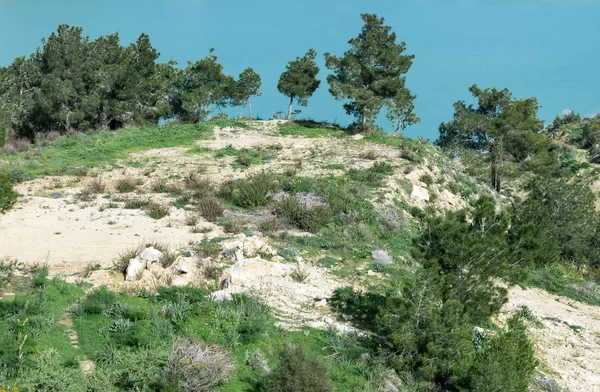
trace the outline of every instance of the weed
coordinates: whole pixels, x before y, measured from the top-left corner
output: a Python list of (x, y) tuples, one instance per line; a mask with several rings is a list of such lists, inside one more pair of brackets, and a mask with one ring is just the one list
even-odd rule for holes
[(191, 191), (195, 198), (204, 198), (210, 196), (213, 192), (215, 187), (213, 182), (208, 178), (203, 176), (196, 172), (190, 172), (184, 179), (184, 183), (187, 189)]
[(147, 215), (156, 220), (160, 219), (168, 215), (169, 215), (170, 208), (166, 205), (155, 202), (149, 202), (147, 207), (146, 210)]
[(428, 186), (432, 185), (434, 182), (433, 178), (432, 176), (428, 174), (423, 174), (419, 179), (420, 181), (424, 183)]
[(117, 181), (115, 185), (116, 191), (122, 193), (127, 193), (132, 192), (143, 182), (139, 179), (128, 178), (124, 178)]
[(185, 219), (185, 223), (187, 226), (191, 226), (193, 227), (197, 226), (198, 222), (199, 222), (199, 218), (197, 215), (193, 214), (186, 214)]
[(289, 275), (292, 279), (294, 281), (298, 283), (305, 283), (309, 277), (309, 273), (306, 271), (300, 268), (300, 266), (297, 266)]
[(136, 199), (132, 199), (130, 200), (125, 201), (124, 208), (127, 209), (142, 209), (148, 207), (150, 201), (146, 200)]
[(209, 221), (215, 221), (219, 217), (223, 215), (224, 209), (223, 205), (217, 198), (213, 197), (204, 197), (198, 201), (198, 211), (200, 215), (204, 218)]

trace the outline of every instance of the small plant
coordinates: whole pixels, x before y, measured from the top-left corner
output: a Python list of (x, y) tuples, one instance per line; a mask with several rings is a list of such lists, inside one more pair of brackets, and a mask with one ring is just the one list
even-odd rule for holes
[(195, 198), (204, 198), (210, 196), (213, 192), (215, 187), (213, 182), (208, 178), (201, 175), (195, 172), (190, 172), (184, 179), (184, 183), (187, 189), (191, 191)]
[(152, 218), (157, 220), (169, 215), (169, 212), (170, 208), (166, 205), (155, 202), (149, 202), (149, 203), (146, 210), (147, 215), (151, 217)]
[(158, 193), (168, 193), (170, 188), (167, 182), (164, 178), (158, 178), (152, 183), (151, 188), (152, 191)]
[(394, 170), (392, 165), (386, 162), (382, 161), (376, 161), (373, 165), (370, 170), (371, 171), (375, 173), (386, 174), (386, 175), (393, 174)]
[(229, 375), (236, 369), (230, 354), (218, 346), (190, 339), (177, 338), (174, 343), (166, 365), (164, 370), (167, 375), (179, 381), (179, 386), (184, 390), (188, 392), (212, 391), (214, 387), (227, 380)]
[(140, 253), (142, 249), (139, 247), (133, 248), (120, 253), (118, 257), (113, 261), (113, 268), (117, 271), (121, 273), (125, 273), (131, 259), (135, 259)]
[(297, 266), (290, 274), (290, 276), (294, 281), (298, 283), (302, 283), (306, 282), (309, 276), (308, 272), (300, 268), (300, 266)]
[(162, 257), (160, 257), (159, 261), (160, 265), (164, 268), (168, 268), (176, 262), (178, 258), (178, 253), (170, 250), (166, 250), (165, 252), (164, 250)]
[(204, 197), (198, 201), (198, 211), (200, 215), (204, 218), (209, 221), (215, 221), (219, 217), (223, 215), (224, 209), (223, 205), (217, 198), (213, 197)]
[(82, 275), (84, 278), (88, 278), (94, 271), (100, 270), (101, 266), (100, 264), (87, 264), (84, 269), (82, 273)]
[(227, 233), (239, 234), (243, 231), (243, 227), (240, 221), (236, 219), (226, 219), (222, 224), (224, 231)]
[(133, 192), (141, 182), (139, 179), (135, 179), (131, 178), (127, 177), (129, 178), (124, 178), (117, 181), (115, 185), (117, 192), (122, 193), (126, 193)]
[(104, 193), (106, 189), (106, 186), (101, 177), (97, 177), (93, 179), (88, 184), (86, 189), (92, 194), (97, 194)]
[(371, 253), (371, 257), (373, 261), (374, 266), (377, 270), (381, 270), (388, 266), (393, 264), (393, 258), (385, 247), (378, 247)]
[(280, 354), (280, 365), (272, 374), (270, 380), (271, 390), (275, 391), (296, 392), (304, 392), (308, 391), (315, 392), (330, 392), (334, 389), (326, 374), (326, 369), (322, 363), (308, 355), (301, 346), (295, 346), (289, 343), (285, 343), (283, 351)]
[(258, 227), (261, 232), (266, 233), (272, 233), (276, 231), (277, 229), (277, 221), (276, 217), (271, 219), (267, 219), (259, 223)]
[(433, 178), (432, 176), (428, 174), (423, 174), (419, 179), (420, 181), (424, 183), (428, 186), (432, 185), (434, 182)]
[(378, 156), (376, 152), (373, 150), (369, 150), (369, 151), (359, 154), (359, 156), (361, 159), (370, 160), (376, 160)]
[(298, 251), (292, 248), (285, 248), (278, 251), (278, 255), (279, 255), (288, 261), (295, 261), (298, 256), (299, 256)]
[(18, 195), (13, 189), (14, 181), (13, 177), (8, 173), (4, 173), (0, 172), (0, 213), (3, 213), (7, 211), (16, 203)]
[(149, 204), (149, 200), (132, 199), (130, 200), (125, 201), (124, 208), (127, 209), (141, 209), (146, 208)]
[(196, 227), (199, 221), (199, 217), (197, 215), (193, 214), (186, 214), (185, 219), (185, 224), (188, 226)]
[(276, 184), (274, 179), (270, 174), (262, 173), (248, 179), (233, 181), (226, 184), (221, 188), (220, 193), (222, 196), (230, 200), (240, 207), (253, 208), (267, 204), (271, 200), (270, 193), (275, 190)]
[(163, 314), (175, 324), (185, 321), (189, 316), (191, 312), (192, 308), (192, 304), (186, 300), (181, 298), (174, 302), (168, 302), (162, 309)]

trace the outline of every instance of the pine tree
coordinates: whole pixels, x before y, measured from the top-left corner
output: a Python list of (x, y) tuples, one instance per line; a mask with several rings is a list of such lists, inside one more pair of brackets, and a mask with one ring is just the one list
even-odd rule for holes
[(261, 79), (260, 75), (251, 68), (247, 68), (240, 74), (237, 82), (233, 84), (233, 90), (230, 95), (232, 96), (234, 106), (239, 106), (243, 104), (248, 104), (249, 116), (252, 119), (252, 112), (251, 97), (256, 96), (260, 96)]
[(307, 53), (302, 57), (298, 57), (294, 60), (289, 62), (286, 67), (286, 71), (281, 74), (277, 87), (279, 92), (290, 98), (288, 109), (287, 118), (289, 121), (291, 119), (292, 109), (294, 100), (297, 100), (298, 105), (305, 106), (308, 104), (308, 98), (312, 96), (321, 83), (316, 77), (319, 72), (319, 68), (315, 60), (317, 52), (313, 49), (309, 49)]
[(396, 34), (391, 31), (391, 27), (384, 25), (384, 19), (372, 14), (361, 14), (364, 24), (360, 34), (349, 41), (351, 47), (341, 58), (325, 53), (326, 67), (334, 72), (327, 77), (331, 94), (338, 100), (349, 100), (344, 105), (346, 112), (358, 118), (362, 127), (374, 122), (382, 107), (387, 106), (387, 117), (396, 125), (396, 130), (403, 129), (409, 125), (420, 121), (414, 112), (413, 102), (415, 98), (405, 86), (405, 75), (411, 67), (415, 55), (404, 55), (405, 43), (396, 43)]

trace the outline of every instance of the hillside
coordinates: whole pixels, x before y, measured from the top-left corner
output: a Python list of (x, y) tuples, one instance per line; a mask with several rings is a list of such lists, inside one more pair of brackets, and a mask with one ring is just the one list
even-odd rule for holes
[[(1, 289), (3, 321), (0, 342), (9, 342), (11, 328), (27, 331), (27, 338), (19, 337), (15, 365), (48, 363), (35, 381), (18, 373), (5, 381), (24, 390), (55, 380), (55, 390), (81, 390), (103, 382), (117, 390), (170, 390), (171, 386), (147, 381), (166, 363), (173, 337), (192, 337), (224, 347), (237, 369), (215, 388), (224, 391), (263, 390), (266, 375), (283, 360), (277, 353), (286, 340), (305, 347), (310, 354), (319, 357), (336, 390), (385, 391), (423, 390), (423, 382), (407, 374), (397, 374), (381, 354), (382, 338), (372, 331), (372, 302), (389, 292), (399, 291), (414, 281), (419, 265), (412, 246), (423, 231), (422, 215), (441, 216), (464, 209), (481, 195), (492, 195), (502, 210), (504, 199), (467, 174), (464, 167), (425, 142), (374, 133), (350, 135), (332, 125), (309, 122), (263, 121), (223, 121), (198, 125), (178, 125), (147, 129), (131, 129), (60, 138), (17, 154), (0, 156), (0, 166), (20, 181), (14, 189), (20, 194), (16, 205), (0, 218), (0, 257), (20, 262), (11, 283)], [(516, 287), (509, 290), (509, 300), (493, 324), (481, 326), (492, 334), (499, 333), (512, 313), (525, 314), (540, 364), (529, 385), (537, 391), (561, 387), (576, 391), (600, 390), (600, 380), (595, 371), (600, 364), (596, 307), (540, 290)], [(58, 374), (69, 376), (71, 384), (60, 384)], [(576, 280), (562, 287), (582, 287)], [(0, 350), (6, 361), (12, 353)]]

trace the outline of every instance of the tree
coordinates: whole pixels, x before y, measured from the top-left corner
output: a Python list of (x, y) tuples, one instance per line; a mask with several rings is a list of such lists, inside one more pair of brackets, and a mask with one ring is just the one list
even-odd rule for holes
[(287, 121), (291, 119), (292, 109), (293, 103), (296, 98), (298, 105), (305, 106), (308, 104), (308, 100), (320, 85), (320, 80), (315, 77), (320, 72), (315, 60), (317, 52), (313, 49), (309, 49), (307, 53), (302, 57), (297, 57), (295, 61), (290, 61), (286, 66), (286, 70), (280, 76), (277, 88), (280, 93), (290, 98), (287, 117)]
[(395, 125), (397, 130), (402, 129), (409, 125), (420, 121), (414, 112), (413, 102), (415, 98), (405, 86), (405, 75), (411, 67), (415, 55), (404, 55), (405, 43), (396, 44), (396, 34), (391, 31), (391, 27), (384, 25), (384, 19), (372, 14), (361, 14), (364, 25), (360, 34), (349, 41), (351, 48), (341, 57), (337, 57), (325, 52), (326, 67), (334, 72), (327, 78), (331, 94), (338, 100), (350, 100), (343, 105), (347, 113), (359, 119), (362, 127), (373, 122), (383, 106), (388, 107), (387, 116)]
[(596, 199), (589, 187), (589, 180), (578, 181), (574, 179), (570, 180), (563, 178), (540, 177), (531, 181), (525, 188), (528, 193), (527, 197), (512, 207), (512, 226), (510, 232), (510, 240), (519, 255), (519, 259), (530, 260), (531, 265), (544, 266), (555, 262), (568, 263), (579, 269), (586, 266), (600, 267), (600, 243), (597, 239), (600, 226), (600, 221), (595, 210), (595, 203)]
[[(476, 84), (468, 89), (478, 101), (478, 106), (466, 105), (464, 101), (459, 101), (454, 104), (455, 112), (453, 120), (447, 123), (442, 123), (439, 128), (440, 136), (436, 144), (444, 149), (458, 146), (485, 152), (490, 163), (490, 180), (492, 187), (499, 193), (501, 189), (501, 166), (507, 160), (511, 160), (516, 163), (527, 163), (531, 157), (548, 151), (550, 145), (540, 133), (544, 123), (536, 117), (539, 106), (535, 98), (529, 98), (520, 100), (512, 99), (512, 95), (507, 89), (499, 90), (495, 88), (480, 89)], [(529, 167), (534, 162), (529, 162)]]
[(249, 112), (249, 117), (252, 118), (252, 107), (250, 98), (253, 96), (260, 96), (261, 78), (252, 68), (247, 68), (240, 74), (237, 82), (233, 84), (233, 90), (231, 94), (234, 106), (239, 106), (247, 103)]
[(196, 62), (189, 62), (185, 70), (179, 72), (176, 88), (171, 100), (173, 107), (174, 116), (181, 121), (192, 122), (200, 122), (205, 120), (210, 112), (210, 105), (223, 106), (231, 103), (232, 88), (235, 84), (235, 80), (230, 76), (223, 74), (223, 67), (218, 61), (217, 56), (213, 54), (214, 49), (211, 49), (208, 56)]

